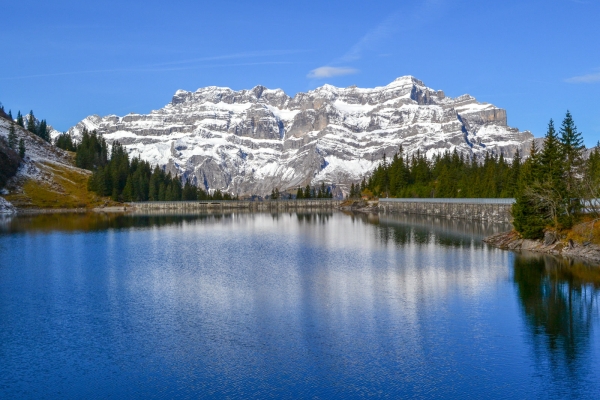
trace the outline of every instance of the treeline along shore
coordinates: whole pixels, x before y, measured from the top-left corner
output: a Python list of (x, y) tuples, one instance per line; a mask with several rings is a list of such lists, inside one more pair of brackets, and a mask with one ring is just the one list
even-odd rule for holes
[(502, 154), (486, 154), (483, 160), (468, 158), (456, 152), (437, 155), (431, 160), (418, 153), (410, 157), (404, 157), (401, 149), (389, 162), (385, 159), (361, 184), (351, 187), (351, 196), (443, 198), (515, 198), (511, 213), (514, 231), (490, 238), (488, 242), (501, 248), (524, 249), (559, 254), (570, 254), (600, 261), (600, 246), (600, 143), (586, 154), (582, 136), (578, 131), (571, 114), (567, 112), (558, 131), (550, 119), (541, 149), (533, 140), (529, 156), (523, 161), (519, 153), (508, 164)]
[[(557, 131), (551, 119), (540, 149), (533, 140), (529, 156), (524, 157), (518, 152), (508, 161), (502, 153), (488, 152), (480, 157), (455, 151), (435, 155), (431, 158), (420, 152), (409, 155), (404, 154), (402, 148), (390, 158), (385, 156), (380, 164), (357, 184), (351, 184), (347, 198), (358, 205), (338, 204), (343, 209), (374, 211), (380, 210), (372, 203), (359, 203), (380, 198), (515, 198), (510, 211), (516, 235), (510, 236), (515, 240), (543, 240), (546, 246), (559, 242), (563, 247), (600, 245), (600, 204), (596, 199), (600, 198), (600, 146), (586, 151), (581, 133), (577, 129), (572, 116), (568, 111)], [(16, 121), (0, 107), (0, 117), (10, 121), (7, 139), (0, 139), (0, 160), (3, 166), (0, 176), (0, 184), (4, 186), (25, 159), (25, 149), (18, 147), (24, 132), (35, 137), (46, 146), (63, 149), (72, 154), (73, 164), (82, 171), (90, 170), (78, 177), (87, 181), (86, 189), (109, 205), (151, 202), (207, 202), (211, 201), (333, 199), (332, 185), (307, 186), (291, 192), (280, 192), (278, 188), (273, 188), (270, 196), (239, 199), (236, 195), (207, 187), (172, 174), (137, 157), (131, 158), (124, 147), (116, 140), (110, 147), (101, 135), (84, 130), (81, 139), (77, 142), (67, 133), (60, 134), (54, 140), (50, 140), (50, 129), (45, 120), (38, 121), (31, 112), (25, 116), (18, 112)], [(75, 207), (87, 208), (86, 202), (78, 202)]]

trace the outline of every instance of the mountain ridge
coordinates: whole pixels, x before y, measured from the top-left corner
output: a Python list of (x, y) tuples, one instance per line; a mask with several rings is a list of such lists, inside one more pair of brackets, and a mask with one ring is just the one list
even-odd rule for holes
[(452, 98), (446, 96), (442, 90), (431, 89), (413, 76), (402, 76), (387, 85), (373, 88), (340, 88), (327, 84), (307, 92), (300, 92), (290, 98), (282, 89), (269, 89), (261, 85), (238, 91), (224, 87), (210, 86), (191, 91), (177, 90), (168, 104), (147, 114), (131, 113), (121, 117), (115, 115), (87, 117), (68, 131), (77, 139), (85, 129), (98, 131), (109, 143), (117, 139), (130, 154), (159, 165), (209, 190), (218, 189), (241, 195), (270, 193), (275, 186), (284, 191), (308, 184), (316, 185), (322, 182), (335, 187), (338, 194), (347, 192), (350, 183), (358, 181), (378, 164), (385, 154), (392, 156), (402, 144), (404, 154), (410, 156), (418, 151), (430, 158), (442, 152), (455, 150), (468, 156), (479, 156), (488, 151), (511, 158), (517, 149), (526, 152), (533, 134), (508, 126), (506, 111), (491, 104), (480, 102), (468, 94)]

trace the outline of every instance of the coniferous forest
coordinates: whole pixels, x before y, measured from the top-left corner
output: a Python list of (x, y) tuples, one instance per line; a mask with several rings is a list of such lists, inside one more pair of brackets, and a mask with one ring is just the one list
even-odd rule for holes
[[(76, 152), (76, 166), (94, 172), (88, 184), (89, 189), (102, 196), (109, 196), (115, 201), (182, 201), (205, 200), (237, 200), (231, 194), (222, 192), (218, 189), (210, 193), (185, 179), (184, 184), (178, 175), (173, 176), (157, 166), (153, 167), (147, 162), (137, 158), (130, 159), (126, 149), (118, 142), (114, 142), (110, 150), (105, 140), (95, 132), (89, 132), (84, 129), (81, 141), (76, 144), (68, 133), (60, 134), (55, 141), (55, 145), (63, 149)], [(323, 184), (313, 188), (307, 185), (305, 189), (299, 188), (297, 195), (297, 199), (332, 198), (332, 191)], [(270, 200), (285, 199), (285, 194), (280, 193), (278, 189), (272, 189)]]
[[(514, 228), (525, 238), (541, 238), (547, 229), (558, 230), (571, 228), (586, 213), (600, 218), (600, 206), (597, 201), (600, 197), (600, 143), (586, 154), (582, 136), (578, 131), (571, 115), (568, 111), (557, 131), (551, 119), (541, 149), (533, 141), (529, 157), (523, 160), (519, 152), (508, 162), (503, 154), (489, 153), (479, 157), (463, 155), (455, 151), (437, 155), (430, 159), (420, 152), (409, 156), (403, 154), (402, 148), (390, 159), (384, 155), (382, 163), (358, 184), (351, 184), (349, 197), (460, 198), (516, 198), (512, 211)], [(81, 140), (77, 142), (67, 133), (59, 135), (54, 141), (55, 146), (75, 153), (75, 166), (94, 172), (88, 183), (89, 189), (102, 196), (109, 196), (116, 201), (233, 200), (231, 195), (217, 190), (210, 193), (186, 180), (138, 158), (130, 158), (124, 147), (118, 142), (114, 142), (110, 149), (105, 140), (95, 132), (84, 130)], [(19, 110), (15, 119), (0, 106), (1, 115), (49, 142), (49, 128), (44, 120), (38, 121), (32, 111), (24, 117)], [(332, 198), (331, 188), (322, 185), (314, 187), (297, 188), (296, 199)], [(17, 161), (17, 142), (13, 124), (4, 145)], [(292, 197), (273, 188), (270, 199)], [(22, 160), (25, 150), (21, 139), (18, 149)], [(16, 170), (16, 160), (11, 171)]]
[[(186, 180), (184, 184), (179, 176), (167, 173), (157, 166), (153, 168), (149, 163), (138, 158), (130, 158), (124, 147), (117, 140), (113, 143), (109, 153), (106, 141), (95, 132), (84, 130), (81, 141), (76, 145), (76, 165), (81, 168), (87, 169), (93, 172), (88, 184), (89, 189), (102, 196), (109, 196), (115, 201), (182, 201), (205, 200), (234, 200), (231, 195), (217, 190), (210, 194)], [(65, 144), (69, 139), (64, 139)]]
[(560, 230), (571, 227), (581, 216), (582, 211), (598, 215), (600, 209), (594, 199), (600, 198), (600, 144), (592, 149), (588, 157), (584, 157), (583, 138), (577, 129), (571, 115), (568, 111), (557, 133), (551, 119), (541, 150), (533, 142), (530, 156), (523, 162), (518, 152), (509, 164), (502, 155), (486, 153), (482, 158), (468, 158), (456, 152), (439, 155), (430, 160), (418, 152), (410, 157), (403, 157), (402, 149), (389, 161), (384, 157), (383, 162), (359, 185), (351, 185), (350, 197), (370, 196), (387, 197), (486, 198), (516, 198), (512, 211), (515, 229), (525, 238), (541, 238), (546, 229)]
[(373, 172), (368, 179), (363, 179), (360, 185), (351, 186), (350, 197), (357, 197), (363, 194), (379, 197), (464, 198), (484, 198), (513, 197), (521, 166), (521, 158), (518, 152), (511, 163), (506, 162), (502, 154), (498, 155), (488, 153), (480, 159), (476, 158), (468, 158), (456, 151), (437, 155), (429, 161), (423, 153), (418, 152), (410, 157), (405, 157), (401, 149), (389, 162), (385, 155), (382, 162)]

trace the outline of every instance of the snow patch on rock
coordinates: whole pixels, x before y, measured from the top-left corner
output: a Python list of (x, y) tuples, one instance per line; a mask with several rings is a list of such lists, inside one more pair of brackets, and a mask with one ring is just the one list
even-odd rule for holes
[(219, 189), (238, 194), (269, 194), (274, 187), (284, 190), (306, 185), (334, 184), (346, 191), (351, 182), (357, 182), (380, 162), (385, 153), (389, 158), (402, 147), (406, 156), (417, 152), (432, 157), (445, 151), (457, 151), (468, 156), (478, 156), (489, 150), (510, 160), (517, 149), (524, 150), (534, 135), (506, 126), (506, 111), (487, 103), (479, 103), (472, 96), (446, 97), (442, 91), (429, 88), (413, 76), (403, 76), (386, 85), (373, 88), (340, 88), (328, 85), (289, 98), (281, 89), (271, 90), (261, 86), (239, 91), (221, 87), (200, 88), (194, 92), (178, 90), (168, 105), (145, 115), (130, 114), (123, 117), (91, 115), (69, 130), (77, 139), (84, 129), (97, 130), (110, 143), (118, 139), (133, 156), (137, 156), (187, 178), (207, 189)]

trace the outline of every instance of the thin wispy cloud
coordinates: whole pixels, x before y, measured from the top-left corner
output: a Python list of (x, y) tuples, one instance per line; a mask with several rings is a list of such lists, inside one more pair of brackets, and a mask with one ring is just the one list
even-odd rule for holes
[(308, 52), (308, 50), (266, 50), (264, 51), (243, 52), (223, 55), (203, 57), (184, 60), (177, 60), (155, 64), (152, 65), (154, 66), (173, 65), (195, 63), (199, 62), (214, 61), (233, 59), (255, 58), (288, 55)]
[[(325, 66), (320, 67), (313, 70), (307, 75), (310, 78), (325, 78), (342, 75), (346, 75), (359, 72), (358, 70), (350, 67), (335, 67), (335, 65), (342, 64), (347, 64), (362, 59), (366, 53), (374, 51), (384, 42), (398, 32), (412, 30), (437, 17), (445, 4), (445, 0), (426, 0), (421, 3), (419, 7), (411, 13), (407, 13), (402, 11), (397, 11), (390, 15), (376, 26), (364, 35), (345, 53), (340, 57), (330, 62)], [(328, 71), (333, 69), (352, 71), (348, 72), (327, 74)], [(385, 53), (386, 56), (391, 54)]]
[(139, 73), (158, 72), (179, 71), (205, 68), (226, 67), (246, 66), (265, 65), (292, 64), (292, 62), (282, 61), (268, 61), (264, 62), (234, 63), (209, 64), (190, 66), (156, 68), (151, 66), (146, 66), (130, 68), (101, 69), (93, 70), (70, 71), (44, 74), (37, 74), (9, 77), (0, 77), (0, 80), (10, 80), (25, 79), (45, 77), (69, 76), (90, 74), (109, 73)]
[(582, 83), (586, 84), (592, 83), (596, 83), (600, 82), (600, 72), (595, 72), (597, 73), (593, 73), (577, 76), (572, 77), (565, 80), (568, 83)]
[(202, 68), (223, 67), (260, 65), (290, 64), (293, 62), (285, 61), (273, 61), (219, 64), (213, 64), (208, 62), (241, 59), (239, 60), (266, 57), (272, 57), (307, 52), (307, 50), (266, 50), (262, 51), (244, 52), (182, 60), (176, 60), (165, 62), (122, 68), (97, 69), (38, 74), (34, 74), (9, 77), (0, 77), (0, 80), (10, 80), (48, 77), (67, 76), (87, 74), (112, 73), (128, 73), (161, 72), (196, 69)]
[(345, 67), (340, 67), (324, 66), (312, 70), (307, 76), (314, 79), (326, 78), (338, 76), (354, 74), (358, 72), (358, 70), (353, 68)]
[(387, 18), (375, 28), (363, 36), (356, 44), (352, 46), (350, 50), (340, 58), (341, 61), (348, 62), (360, 59), (365, 51), (370, 49), (377, 43), (388, 37), (398, 29), (398, 25), (399, 13), (395, 13)]

